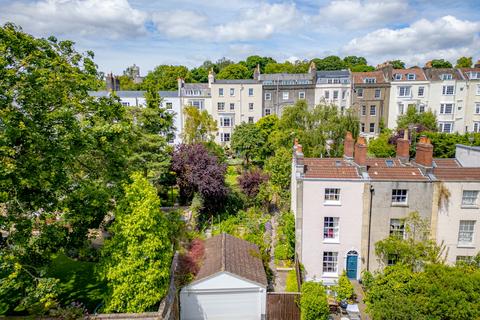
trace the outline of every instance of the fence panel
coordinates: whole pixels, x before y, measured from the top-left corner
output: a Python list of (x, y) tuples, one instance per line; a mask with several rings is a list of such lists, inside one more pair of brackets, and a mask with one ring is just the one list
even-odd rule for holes
[(300, 293), (278, 293), (272, 292), (267, 294), (267, 304), (266, 308), (267, 316), (267, 320), (300, 320), (300, 310), (297, 303), (300, 298)]

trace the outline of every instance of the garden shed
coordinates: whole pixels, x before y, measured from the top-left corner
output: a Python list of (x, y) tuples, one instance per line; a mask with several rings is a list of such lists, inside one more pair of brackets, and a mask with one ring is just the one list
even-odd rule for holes
[(242, 240), (227, 234), (222, 234), (206, 239), (204, 259), (194, 281), (180, 290), (180, 308), (181, 320), (193, 320), (206, 319), (210, 320), (221, 319), (265, 319), (267, 280), (258, 247), (250, 242)]

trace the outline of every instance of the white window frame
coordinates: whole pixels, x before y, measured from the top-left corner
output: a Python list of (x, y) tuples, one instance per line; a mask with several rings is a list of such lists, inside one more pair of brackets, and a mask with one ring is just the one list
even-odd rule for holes
[(411, 86), (399, 86), (398, 89), (398, 93), (397, 91), (398, 97), (410, 97), (411, 95)]
[(288, 100), (289, 98), (289, 92), (287, 91), (283, 91), (282, 94), (282, 99), (284, 100)]
[(322, 261), (322, 268), (323, 274), (328, 274), (337, 275), (338, 273), (338, 252), (329, 251), (325, 251), (323, 252)]
[(121, 100), (121, 105), (124, 106), (130, 106), (130, 102), (122, 101)]
[(366, 116), (367, 105), (366, 107), (366, 105), (362, 105), (361, 110), (361, 114), (362, 116)]
[(369, 133), (375, 133), (375, 123), (373, 122), (371, 123), (369, 123)]
[(254, 122), (254, 117), (248, 117), (248, 122), (249, 124), (253, 124)]
[(474, 123), (473, 121), (473, 132), (478, 133), (480, 133), (480, 123), (479, 121), (475, 121)]
[(444, 81), (447, 80), (452, 80), (453, 78), (452, 74), (441, 74), (440, 78), (442, 78), (440, 79)]
[(334, 90), (333, 93), (333, 100), (338, 100), (339, 95), (339, 91), (338, 90)]
[[(455, 106), (454, 103), (441, 103), (440, 106), (440, 114), (449, 115), (453, 114)], [(451, 112), (446, 112), (449, 111)]]
[(223, 102), (218, 102), (217, 105), (217, 110), (220, 111), (224, 111), (225, 109), (225, 103)]
[(254, 109), (254, 104), (255, 103), (252, 102), (248, 103), (249, 109), (249, 111), (253, 111)]
[(476, 89), (476, 95), (480, 95), (480, 84), (477, 84)]
[(474, 207), (474, 208), (478, 207), (478, 197), (479, 191), (477, 190), (463, 190), (462, 195), (462, 204), (461, 202), (462, 207)]
[(411, 73), (408, 73), (406, 77), (407, 80), (416, 80), (416, 75)]
[(398, 113), (401, 115), (403, 115), (405, 111), (405, 107), (403, 103), (398, 103)]
[(346, 100), (347, 90), (342, 90), (342, 100)]
[(230, 88), (230, 96), (235, 96), (235, 88)]
[(442, 95), (454, 95), (455, 93), (455, 86), (453, 85), (444, 85), (442, 88)]
[(395, 74), (394, 75), (394, 79), (397, 80), (402, 80), (402, 75), (403, 74), (397, 73)]
[(229, 116), (219, 117), (220, 123), (220, 127), (232, 127), (232, 117)]
[(272, 96), (270, 92), (266, 92), (265, 95), (265, 100), (270, 101)]
[(337, 217), (324, 217), (323, 237), (323, 241), (326, 242), (339, 242), (339, 218)]
[(405, 223), (404, 219), (390, 219), (390, 229), (389, 234), (395, 236), (396, 236), (401, 239), (405, 239), (406, 234), (405, 231)]
[[(230, 142), (231, 137), (230, 133), (222, 133), (224, 132), (220, 133), (220, 136), (221, 142)], [(227, 137), (228, 137), (228, 139), (224, 139)]]
[(419, 97), (424, 97), (425, 93), (425, 87), (423, 86), (419, 86), (418, 89), (418, 93), (417, 93)]
[(367, 84), (375, 84), (376, 82), (376, 78), (368, 77), (369, 78), (364, 78), (364, 83)]
[(248, 88), (248, 95), (250, 96), (254, 96), (254, 88)]
[(357, 97), (362, 98), (363, 98), (363, 88), (358, 88), (356, 89)]
[(374, 98), (376, 99), (380, 99), (381, 97), (381, 89), (375, 89)]
[(330, 91), (329, 90), (325, 90), (324, 94), (324, 98), (327, 99), (331, 98), (330, 97)]
[(361, 122), (363, 123), (360, 123), (360, 130), (363, 134), (365, 131), (365, 123)]
[(469, 79), (473, 80), (480, 79), (480, 72), (471, 71), (470, 73), (469, 71)]
[(172, 110), (173, 108), (173, 103), (171, 102), (166, 102), (165, 106), (166, 104), (166, 107), (167, 110)]
[(325, 188), (324, 191), (324, 204), (340, 204), (341, 198), (341, 189), (339, 188)]
[[(443, 121), (438, 123), (439, 128), (439, 132), (447, 133), (451, 133), (453, 132), (454, 122), (452, 121)], [(449, 130), (446, 131), (445, 129), (446, 125), (448, 125), (450, 126)]]
[(299, 92), (298, 95), (299, 99), (305, 99), (305, 92), (303, 91)]
[[(376, 116), (376, 110), (377, 110), (375, 105), (371, 105), (369, 111), (369, 115), (372, 116)], [(372, 112), (373, 110), (373, 114)]]
[(459, 223), (458, 242), (458, 246), (472, 246), (474, 242), (475, 222), (477, 221), (473, 220), (460, 220)]
[(392, 189), (391, 199), (391, 203), (393, 206), (398, 205), (408, 205), (408, 189)]
[(475, 103), (475, 109), (474, 114), (478, 114), (476, 115), (480, 114), (480, 102), (476, 102), (478, 103)]
[(230, 103), (229, 105), (229, 109), (230, 111), (234, 111), (235, 109), (235, 103)]
[(219, 88), (218, 91), (219, 96), (222, 97), (224, 96), (224, 88)]

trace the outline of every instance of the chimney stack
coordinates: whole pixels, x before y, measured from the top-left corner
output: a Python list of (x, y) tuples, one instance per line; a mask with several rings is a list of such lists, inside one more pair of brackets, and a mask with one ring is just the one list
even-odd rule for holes
[(478, 60), (477, 61), (474, 65), (474, 68), (480, 68), (480, 59)]
[(354, 156), (354, 160), (357, 165), (362, 167), (366, 166), (367, 151), (367, 147), (366, 142), (364, 137), (360, 136), (359, 138), (358, 136), (357, 142), (355, 145)]
[(215, 74), (213, 70), (213, 68), (211, 68), (208, 74), (208, 84), (210, 88), (211, 86), (215, 81)]
[(351, 132), (347, 132), (344, 141), (344, 158), (349, 159), (353, 159), (354, 151), (354, 146), (355, 142), (352, 136), (352, 134)]
[(403, 162), (408, 162), (409, 158), (409, 153), (410, 145), (408, 135), (408, 129), (405, 129), (404, 133), (404, 137), (397, 140), (396, 154), (399, 159)]
[(425, 136), (422, 136), (416, 146), (416, 154), (415, 161), (416, 163), (425, 167), (431, 168), (433, 163), (433, 146), (430, 141), (430, 139)]
[(259, 80), (259, 77), (261, 73), (260, 69), (260, 65), (258, 63), (254, 71), (253, 76), (254, 80)]

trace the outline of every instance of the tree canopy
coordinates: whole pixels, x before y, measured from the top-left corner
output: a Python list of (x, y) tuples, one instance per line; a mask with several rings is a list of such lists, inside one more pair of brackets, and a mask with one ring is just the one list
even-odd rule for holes
[(187, 67), (183, 66), (165, 65), (160, 65), (156, 67), (146, 75), (141, 86), (144, 89), (150, 87), (154, 87), (160, 90), (174, 90), (178, 89), (178, 84), (177, 79), (180, 78), (184, 79), (187, 83), (191, 81), (190, 74)]
[(218, 80), (219, 79), (246, 79), (251, 78), (252, 73), (247, 67), (242, 64), (237, 63), (239, 64), (231, 64), (222, 69), (217, 75)]
[(182, 135), (183, 141), (186, 143), (192, 143), (209, 142), (213, 141), (215, 134), (217, 130), (217, 123), (209, 113), (205, 110), (200, 110), (193, 106), (186, 106), (183, 111), (185, 116), (185, 122)]
[(435, 60), (431, 60), (430, 63), (432, 68), (451, 68), (453, 67), (451, 63), (448, 61), (444, 59), (433, 59)]
[(472, 58), (473, 57), (460, 57), (457, 61), (455, 67), (458, 68), (471, 68), (473, 63)]
[(231, 146), (233, 150), (242, 156), (247, 164), (251, 161), (251, 159), (257, 155), (259, 150), (258, 147), (262, 145), (264, 141), (260, 130), (258, 126), (252, 123), (243, 123), (237, 126), (236, 126), (232, 136)]
[(419, 112), (415, 105), (409, 105), (405, 114), (399, 116), (397, 120), (397, 129), (410, 129), (415, 126), (419, 127), (420, 126), (428, 130), (435, 131), (437, 130), (437, 120), (435, 114), (430, 110), (423, 112)]

